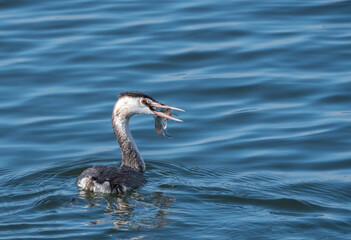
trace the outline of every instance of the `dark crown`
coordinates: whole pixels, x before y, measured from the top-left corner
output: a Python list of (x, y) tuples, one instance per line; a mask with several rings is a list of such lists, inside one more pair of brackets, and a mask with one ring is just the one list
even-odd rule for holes
[(122, 98), (128, 96), (128, 97), (139, 98), (146, 98), (151, 99), (151, 100), (156, 102), (157, 101), (153, 99), (153, 98), (146, 94), (136, 91), (126, 91), (128, 92), (123, 92), (119, 94), (118, 93), (118, 98)]

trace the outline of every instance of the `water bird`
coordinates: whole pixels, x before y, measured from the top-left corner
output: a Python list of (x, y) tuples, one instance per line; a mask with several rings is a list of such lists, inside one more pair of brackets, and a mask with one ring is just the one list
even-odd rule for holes
[(181, 122), (183, 121), (171, 116), (171, 111), (164, 111), (164, 109), (169, 109), (185, 111), (179, 108), (166, 105), (157, 101), (148, 95), (137, 91), (127, 91), (119, 94), (112, 113), (112, 124), (115, 136), (122, 152), (122, 161), (120, 166), (111, 166), (97, 165), (83, 171), (77, 179), (77, 184), (81, 189), (89, 191), (105, 193), (124, 193), (142, 186), (146, 183), (145, 177), (143, 175), (146, 169), (144, 161), (134, 141), (129, 128), (129, 119), (136, 114), (153, 114), (159, 117)]

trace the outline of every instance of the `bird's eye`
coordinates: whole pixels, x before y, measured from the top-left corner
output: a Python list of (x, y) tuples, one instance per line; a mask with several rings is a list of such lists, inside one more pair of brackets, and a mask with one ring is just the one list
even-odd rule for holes
[(143, 98), (141, 101), (142, 104), (146, 105), (147, 101), (147, 100)]

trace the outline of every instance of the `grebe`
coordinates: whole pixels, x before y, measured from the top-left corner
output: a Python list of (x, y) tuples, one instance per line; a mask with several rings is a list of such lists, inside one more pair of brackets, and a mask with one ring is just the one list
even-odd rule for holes
[(107, 193), (123, 193), (134, 189), (144, 185), (146, 181), (143, 175), (145, 171), (145, 164), (140, 154), (129, 129), (129, 118), (136, 114), (154, 114), (160, 117), (182, 122), (182, 120), (172, 117), (162, 112), (161, 109), (170, 109), (184, 111), (182, 109), (162, 104), (151, 97), (143, 93), (135, 91), (129, 91), (118, 94), (118, 99), (114, 106), (112, 114), (112, 124), (114, 132), (122, 152), (122, 162), (119, 167), (105, 166), (100, 165), (94, 166), (83, 171), (78, 178), (77, 183), (78, 187), (88, 191)]

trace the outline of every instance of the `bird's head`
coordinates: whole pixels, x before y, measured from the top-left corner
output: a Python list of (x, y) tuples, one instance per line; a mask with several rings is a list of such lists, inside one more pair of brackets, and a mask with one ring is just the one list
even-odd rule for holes
[(143, 93), (135, 91), (129, 91), (127, 92), (123, 92), (118, 95), (119, 100), (116, 103), (114, 111), (116, 111), (122, 116), (129, 118), (136, 114), (152, 114), (169, 119), (182, 122), (182, 120), (172, 117), (160, 111), (162, 109), (171, 109), (175, 110), (184, 111), (182, 109), (175, 107), (163, 104), (157, 101), (151, 97)]

